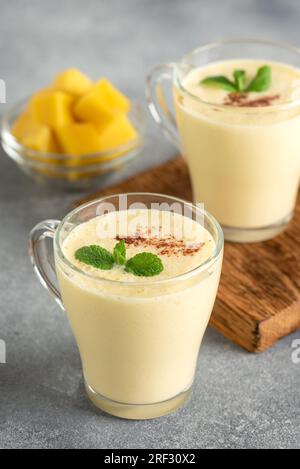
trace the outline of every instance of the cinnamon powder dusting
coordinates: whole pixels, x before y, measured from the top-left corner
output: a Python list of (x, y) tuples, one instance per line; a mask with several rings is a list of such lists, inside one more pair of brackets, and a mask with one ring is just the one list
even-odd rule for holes
[(131, 236), (124, 236), (126, 237), (117, 236), (116, 239), (118, 241), (124, 240), (127, 245), (146, 247), (151, 247), (155, 248), (160, 255), (173, 256), (179, 255), (188, 256), (192, 256), (199, 252), (204, 243), (199, 243), (191, 245), (187, 245), (182, 239), (179, 239), (172, 235), (162, 238), (158, 236), (151, 236), (150, 232), (148, 236), (142, 234), (138, 230), (137, 233)]
[(247, 93), (230, 93), (225, 99), (224, 101), (224, 105), (240, 107), (257, 107), (270, 106), (273, 102), (273, 101), (277, 99), (281, 96), (280, 95), (266, 96), (260, 98), (249, 100), (248, 101), (248, 97)]

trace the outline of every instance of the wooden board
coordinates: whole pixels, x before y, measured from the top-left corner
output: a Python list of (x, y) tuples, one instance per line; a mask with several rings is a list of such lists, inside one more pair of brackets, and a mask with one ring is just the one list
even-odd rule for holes
[[(279, 339), (300, 327), (300, 196), (299, 196), (295, 216), (287, 231), (274, 239), (263, 243), (247, 244), (226, 243), (222, 277), (216, 303), (211, 320), (211, 325), (232, 341), (251, 352), (260, 352), (266, 350)], [(89, 198), (79, 202), (80, 203), (105, 195), (127, 192), (157, 192), (180, 197), (190, 201), (192, 196), (188, 170), (182, 158), (177, 158), (165, 164), (139, 174), (126, 181), (97, 193), (92, 194)]]

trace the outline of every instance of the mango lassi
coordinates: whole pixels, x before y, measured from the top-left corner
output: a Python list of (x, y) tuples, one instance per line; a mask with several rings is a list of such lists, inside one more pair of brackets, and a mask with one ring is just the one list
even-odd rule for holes
[[(214, 304), (220, 276), (222, 260), (222, 249), (216, 253), (216, 239), (209, 231), (194, 220), (177, 213), (152, 209), (130, 209), (123, 211), (117, 211), (95, 217), (74, 227), (64, 240), (61, 247), (65, 262), (56, 254), (56, 267), (63, 303), (79, 347), (88, 394), (95, 404), (110, 413), (127, 418), (150, 418), (165, 414), (179, 406), (187, 397), (193, 382), (199, 348)], [(102, 270), (77, 260), (75, 253), (83, 246), (98, 245), (111, 252), (121, 239), (125, 242), (127, 259), (146, 251), (160, 257), (164, 270), (154, 277), (137, 276), (127, 271), (123, 265), (115, 265), (110, 269)], [(126, 233), (123, 228), (123, 221), (127, 222)]]
[[(217, 218), (223, 227), (227, 238), (236, 241), (255, 241), (272, 237), (284, 228), (292, 216), (299, 184), (300, 160), (300, 70), (287, 64), (270, 61), (241, 59), (214, 62), (202, 67), (191, 68), (182, 78), (179, 86), (174, 86), (174, 96), (178, 128), (182, 145), (182, 150), (188, 162), (192, 180), (195, 201), (204, 202), (205, 208)], [(201, 83), (203, 79), (209, 76), (225, 76), (231, 79), (235, 70), (244, 70), (248, 84), (253, 79), (258, 69), (266, 64), (271, 69), (271, 83), (267, 90), (259, 92), (235, 93), (213, 86), (207, 86)]]

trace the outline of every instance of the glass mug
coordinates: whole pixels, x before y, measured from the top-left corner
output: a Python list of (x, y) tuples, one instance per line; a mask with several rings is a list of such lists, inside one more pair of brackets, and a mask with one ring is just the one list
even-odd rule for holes
[[(222, 226), (226, 240), (241, 242), (251, 242), (269, 239), (283, 231), (291, 219), (294, 211), (299, 182), (300, 156), (300, 99), (286, 103), (257, 108), (237, 107), (209, 103), (190, 93), (184, 86), (184, 79), (194, 68), (203, 67), (213, 62), (237, 59), (257, 59), (281, 62), (300, 68), (300, 53), (298, 49), (264, 41), (242, 41), (226, 41), (201, 47), (185, 55), (179, 63), (171, 63), (157, 66), (148, 76), (146, 90), (150, 111), (165, 135), (183, 154), (189, 166), (195, 202), (203, 202), (206, 209), (216, 217)], [(169, 109), (163, 94), (162, 83), (167, 79), (173, 82), (173, 97), (176, 119)]]
[[(87, 393), (92, 402), (99, 408), (115, 416), (131, 419), (145, 419), (158, 417), (179, 408), (189, 397), (195, 373), (198, 354), (202, 339), (210, 317), (218, 288), (223, 256), (223, 234), (220, 226), (213, 217), (202, 211), (204, 225), (215, 241), (215, 249), (210, 258), (193, 270), (176, 277), (158, 280), (154, 278), (147, 281), (119, 281), (96, 277), (79, 269), (64, 256), (62, 245), (73, 229), (97, 216), (102, 204), (112, 206), (121, 211), (119, 196), (113, 195), (80, 206), (67, 215), (63, 221), (47, 220), (38, 224), (30, 233), (30, 255), (33, 266), (42, 284), (51, 292), (58, 303), (66, 312), (79, 348)], [(199, 208), (185, 201), (161, 195), (137, 193), (127, 195), (128, 204), (143, 203), (148, 209), (154, 204), (163, 204), (161, 210), (176, 203), (183, 209), (188, 208), (193, 219), (199, 215)]]

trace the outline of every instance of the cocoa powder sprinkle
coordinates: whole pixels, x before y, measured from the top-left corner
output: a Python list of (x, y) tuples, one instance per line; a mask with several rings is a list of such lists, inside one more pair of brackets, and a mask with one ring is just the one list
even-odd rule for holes
[(191, 245), (186, 244), (184, 240), (176, 238), (172, 235), (162, 238), (155, 236), (142, 236), (139, 231), (135, 235), (129, 236), (117, 236), (116, 239), (118, 241), (124, 240), (127, 246), (131, 246), (154, 247), (160, 255), (172, 256), (180, 255), (187, 256), (191, 256), (199, 252), (204, 243), (199, 243)]
[(275, 100), (281, 97), (279, 96), (281, 95), (264, 96), (260, 98), (253, 99), (249, 101), (247, 93), (231, 93), (229, 94), (228, 94), (224, 101), (224, 105), (230, 106), (243, 107), (257, 107), (270, 106), (273, 102)]

